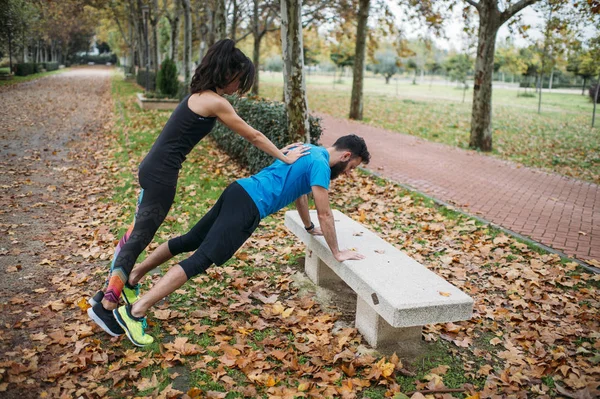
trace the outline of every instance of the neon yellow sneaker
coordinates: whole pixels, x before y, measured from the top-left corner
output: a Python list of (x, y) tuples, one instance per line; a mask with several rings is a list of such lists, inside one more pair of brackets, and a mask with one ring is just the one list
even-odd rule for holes
[(131, 305), (136, 302), (139, 298), (140, 292), (140, 285), (138, 284), (131, 286), (127, 283), (123, 286), (122, 295), (126, 304)]
[(145, 334), (145, 329), (147, 326), (145, 318), (137, 318), (131, 314), (131, 305), (124, 305), (112, 311), (119, 325), (121, 326), (132, 343), (137, 346), (142, 347), (152, 344), (154, 340), (152, 336)]

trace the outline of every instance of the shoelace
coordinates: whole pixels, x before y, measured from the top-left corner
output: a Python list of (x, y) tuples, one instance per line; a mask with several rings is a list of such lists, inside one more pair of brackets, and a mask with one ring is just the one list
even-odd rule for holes
[(144, 335), (145, 333), (145, 329), (148, 327), (147, 322), (145, 317), (142, 321), (143, 333)]

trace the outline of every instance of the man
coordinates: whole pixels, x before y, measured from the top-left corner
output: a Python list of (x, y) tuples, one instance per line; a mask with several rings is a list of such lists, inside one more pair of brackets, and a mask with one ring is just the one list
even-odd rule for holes
[[(323, 235), (337, 261), (364, 259), (363, 255), (351, 250), (339, 250), (333, 216), (330, 208), (328, 193), (330, 181), (343, 173), (348, 174), (359, 165), (370, 161), (370, 155), (363, 139), (355, 135), (348, 135), (340, 138), (329, 148), (310, 145), (310, 153), (290, 165), (277, 161), (257, 174), (234, 182), (227, 187), (215, 205), (189, 232), (160, 245), (148, 258), (134, 268), (128, 277), (128, 285), (138, 284), (146, 273), (180, 253), (195, 251), (193, 255), (174, 266), (144, 295), (134, 302), (110, 311), (103, 309), (101, 302), (88, 309), (88, 315), (108, 333), (115, 336), (125, 333), (136, 346), (145, 346), (153, 343), (153, 338), (145, 333), (145, 315), (149, 308), (184, 284), (189, 279), (203, 272), (212, 264), (221, 265), (231, 258), (258, 226), (261, 219), (279, 210), (295, 200), (298, 211), (307, 231), (316, 235)], [(307, 194), (312, 191), (320, 225), (315, 227), (309, 216)]]

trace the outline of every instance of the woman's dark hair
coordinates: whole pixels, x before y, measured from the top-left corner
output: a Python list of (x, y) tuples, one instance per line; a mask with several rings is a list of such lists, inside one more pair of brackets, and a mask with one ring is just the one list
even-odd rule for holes
[(368, 164), (370, 161), (370, 154), (365, 143), (364, 139), (356, 135), (352, 134), (350, 135), (343, 136), (337, 139), (333, 146), (336, 150), (345, 150), (350, 151), (353, 155), (353, 157), (360, 157), (363, 164)]
[(255, 75), (255, 69), (253, 63), (242, 51), (235, 47), (235, 42), (230, 39), (224, 39), (217, 42), (209, 48), (206, 54), (197, 68), (191, 81), (190, 88), (192, 94), (200, 91), (226, 87), (226, 86), (238, 77), (240, 81), (238, 92), (242, 94), (249, 91), (254, 83)]

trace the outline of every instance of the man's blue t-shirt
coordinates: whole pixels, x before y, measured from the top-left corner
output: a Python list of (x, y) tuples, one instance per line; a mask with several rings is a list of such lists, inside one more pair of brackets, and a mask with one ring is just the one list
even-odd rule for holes
[(279, 210), (294, 201), (299, 197), (310, 192), (312, 186), (320, 186), (329, 189), (331, 171), (329, 164), (329, 154), (325, 148), (308, 144), (310, 153), (300, 158), (290, 165), (278, 160), (255, 175), (237, 181), (248, 193), (255, 203), (260, 213), (260, 217), (263, 218)]

